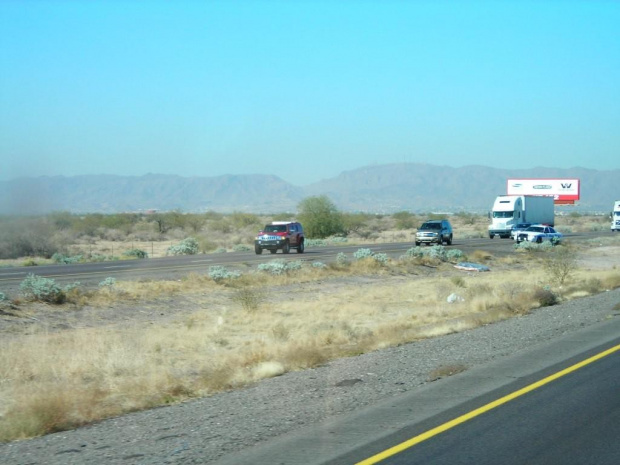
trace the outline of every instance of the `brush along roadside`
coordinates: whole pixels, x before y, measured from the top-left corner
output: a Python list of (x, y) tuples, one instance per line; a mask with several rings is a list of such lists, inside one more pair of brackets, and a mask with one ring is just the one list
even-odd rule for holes
[[(206, 276), (192, 276), (180, 282), (115, 283), (98, 290), (91, 305), (64, 304), (59, 306), (40, 303), (17, 305), (12, 314), (22, 312), (35, 319), (23, 319), (8, 332), (6, 322), (15, 316), (1, 316), (3, 336), (0, 348), (5, 356), (0, 361), (2, 409), (0, 413), (0, 439), (6, 441), (29, 437), (78, 426), (106, 417), (233, 389), (293, 370), (303, 370), (339, 358), (460, 331), (529, 312), (535, 308), (575, 296), (620, 286), (620, 273), (616, 270), (588, 271), (589, 285), (581, 287), (578, 273), (561, 288), (548, 280), (541, 267), (524, 258), (520, 270), (496, 260), (492, 273), (465, 274), (452, 268), (452, 264), (438, 262), (434, 268), (412, 260), (393, 261), (369, 257), (328, 267), (303, 266), (296, 271), (275, 275), (268, 272), (257, 272), (218, 283)], [(464, 299), (451, 305), (445, 299), (457, 289)]]

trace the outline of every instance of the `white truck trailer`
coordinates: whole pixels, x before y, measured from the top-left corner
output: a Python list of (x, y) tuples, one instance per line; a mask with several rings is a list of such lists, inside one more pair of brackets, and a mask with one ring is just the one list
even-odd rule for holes
[(512, 195), (501, 195), (496, 198), (490, 215), (491, 223), (488, 228), (489, 236), (492, 240), (496, 234), (502, 238), (509, 238), (511, 229), (518, 224), (523, 223), (542, 224), (554, 226), (554, 198), (550, 196)]
[(618, 200), (614, 202), (614, 207), (612, 212), (611, 225), (611, 231), (613, 232), (620, 231), (620, 200)]

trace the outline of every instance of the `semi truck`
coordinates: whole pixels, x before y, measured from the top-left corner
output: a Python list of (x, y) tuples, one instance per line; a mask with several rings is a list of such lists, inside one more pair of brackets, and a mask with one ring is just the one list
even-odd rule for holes
[(497, 235), (503, 238), (509, 238), (512, 228), (521, 223), (542, 224), (554, 226), (554, 198), (550, 196), (518, 195), (500, 195), (495, 200), (492, 211), (489, 214), (491, 223), (488, 228), (489, 238), (492, 239)]
[(611, 221), (611, 231), (614, 232), (620, 231), (620, 200), (618, 200), (614, 202), (614, 206), (611, 216), (612, 214)]

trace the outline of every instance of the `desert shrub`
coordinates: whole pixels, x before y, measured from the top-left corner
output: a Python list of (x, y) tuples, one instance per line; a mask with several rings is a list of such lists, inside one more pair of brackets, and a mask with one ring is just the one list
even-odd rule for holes
[(287, 270), (286, 263), (282, 260), (275, 260), (268, 262), (259, 264), (257, 268), (259, 271), (263, 271), (268, 273), (272, 275), (281, 275), (285, 274)]
[(22, 266), (27, 266), (25, 267), (32, 266), (38, 266), (38, 262), (34, 259), (33, 258), (29, 258), (23, 261)]
[(548, 252), (544, 259), (543, 266), (548, 275), (552, 278), (553, 281), (559, 285), (563, 285), (566, 280), (577, 270), (577, 263), (574, 251), (567, 247), (557, 247)]
[(224, 247), (218, 247), (215, 251), (215, 253), (226, 253), (227, 251), (228, 250)]
[(240, 252), (244, 252), (251, 251), (252, 249), (252, 248), (244, 244), (237, 244), (233, 246), (233, 251)]
[(263, 292), (257, 289), (252, 288), (248, 287), (243, 287), (234, 291), (230, 298), (233, 302), (241, 306), (244, 310), (248, 312), (252, 312), (256, 311), (265, 300), (265, 296)]
[(370, 215), (363, 213), (343, 213), (342, 216), (343, 226), (346, 234), (359, 233), (369, 220), (371, 218)]
[(38, 218), (34, 219), (26, 218), (11, 219), (11, 222), (7, 221), (0, 223), (0, 259), (13, 259), (26, 256), (39, 256), (48, 258), (63, 247), (63, 241), (59, 240), (56, 235), (57, 232), (52, 224), (44, 218)]
[(418, 246), (408, 249), (405, 253), (405, 254), (400, 257), (401, 259), (420, 258), (424, 256), (425, 255), (425, 251), (422, 247)]
[(592, 294), (600, 292), (603, 288), (603, 283), (600, 279), (596, 278), (589, 278), (584, 284), (587, 291)]
[(317, 261), (312, 263), (312, 267), (318, 269), (322, 269), (327, 268), (327, 264), (326, 266), (323, 262), (319, 262)]
[(488, 296), (493, 295), (494, 288), (490, 285), (485, 283), (477, 284), (472, 286), (467, 289), (467, 294), (469, 298)]
[(20, 284), (20, 292), (26, 299), (51, 303), (60, 304), (64, 302), (66, 298), (64, 291), (56, 283), (53, 279), (46, 278), (32, 274), (29, 274)]
[(195, 234), (200, 232), (205, 223), (206, 219), (203, 215), (197, 214), (186, 214), (186, 228), (193, 232)]
[(395, 220), (395, 228), (399, 230), (412, 229), (416, 227), (415, 216), (411, 213), (407, 211), (403, 211), (392, 214), (392, 216)]
[(435, 245), (428, 249), (428, 255), (430, 258), (434, 258), (438, 259), (442, 261), (446, 261), (447, 258), (446, 253), (447, 255), (446, 248), (442, 245)]
[(197, 239), (190, 237), (185, 239), (178, 244), (168, 247), (168, 253), (172, 255), (192, 255), (197, 254), (199, 249)]
[(216, 220), (209, 223), (209, 225), (210, 229), (226, 234), (232, 232), (233, 228), (229, 221), (225, 218), (221, 218)]
[(334, 203), (326, 196), (323, 195), (319, 196), (309, 197), (302, 200), (298, 205), (299, 219), (303, 226), (307, 236), (314, 238), (325, 238), (334, 235), (345, 233), (342, 214), (337, 209)]
[(303, 266), (303, 262), (299, 260), (293, 260), (295, 261), (291, 261), (286, 264), (286, 270), (289, 271), (296, 271), (301, 270)]
[(556, 294), (547, 287), (539, 287), (534, 290), (533, 297), (540, 305), (542, 307), (548, 306), (552, 306), (558, 303), (558, 298)]
[(336, 261), (338, 265), (343, 266), (345, 266), (349, 264), (349, 260), (345, 253), (341, 252), (339, 252), (336, 257)]
[(65, 285), (63, 289), (66, 293), (68, 293), (77, 289), (81, 286), (81, 283), (76, 281), (76, 282)]
[(476, 214), (467, 212), (458, 212), (454, 215), (459, 218), (463, 221), (463, 224), (469, 225), (473, 225), (475, 224), (478, 217)]
[(454, 276), (450, 278), (450, 281), (456, 286), (461, 288), (465, 288), (466, 286), (465, 280), (460, 276)]
[(367, 258), (373, 257), (373, 253), (371, 249), (365, 248), (361, 248), (354, 252), (353, 257), (357, 260), (361, 260)]
[(196, 238), (198, 242), (199, 250), (204, 253), (205, 252), (217, 251), (218, 247), (217, 243), (208, 239), (204, 237), (198, 237)]
[(216, 282), (218, 283), (230, 279), (236, 279), (240, 277), (241, 273), (237, 271), (228, 271), (225, 267), (221, 266), (211, 266), (209, 269), (208, 276)]
[(8, 300), (8, 298), (5, 293), (1, 292), (0, 293), (0, 301), (4, 301)]
[(280, 341), (287, 341), (289, 338), (291, 333), (291, 329), (282, 323), (279, 323), (271, 328), (270, 332), (273, 338)]
[(346, 243), (348, 242), (348, 238), (341, 236), (334, 236), (329, 238), (328, 237), (328, 242), (334, 244), (342, 243)]
[(402, 260), (419, 259), (424, 258), (437, 261), (443, 261), (456, 262), (462, 259), (464, 256), (463, 252), (459, 249), (451, 249), (447, 250), (443, 245), (436, 245), (430, 248), (417, 246), (409, 249), (399, 258)]
[(259, 264), (257, 268), (259, 271), (268, 273), (275, 276), (279, 275), (283, 275), (288, 272), (292, 272), (301, 270), (303, 266), (303, 261), (298, 260), (287, 262), (281, 259), (277, 259), (266, 263)]
[(235, 212), (230, 215), (230, 220), (236, 229), (241, 228), (249, 226), (257, 225), (261, 225), (261, 221), (257, 215), (249, 213)]
[(367, 240), (375, 240), (379, 238), (379, 236), (375, 231), (367, 230), (360, 230), (355, 233), (361, 238)]
[(546, 241), (539, 244), (532, 242), (524, 241), (519, 243), (515, 243), (513, 247), (516, 250), (524, 250), (530, 252), (545, 252), (550, 250), (553, 246), (552, 242)]
[(464, 256), (463, 252), (459, 249), (450, 249), (446, 254), (446, 260), (450, 262), (457, 262), (461, 260)]
[(139, 259), (143, 259), (148, 258), (148, 254), (146, 251), (139, 249), (131, 249), (129, 250), (124, 252), (123, 255), (129, 257), (134, 257)]
[(376, 253), (378, 254), (374, 254), (372, 257), (375, 261), (383, 265), (387, 264), (389, 259), (389, 257), (384, 253)]
[(106, 255), (94, 253), (87, 255), (86, 260), (90, 262), (114, 261), (117, 261), (119, 258), (115, 256), (111, 255)]
[(113, 287), (116, 283), (116, 279), (113, 277), (108, 277), (101, 281), (98, 286), (101, 288), (109, 288)]
[(66, 255), (59, 253), (54, 253), (51, 258), (55, 263), (64, 264), (68, 264), (77, 263), (83, 260), (83, 255), (67, 256)]

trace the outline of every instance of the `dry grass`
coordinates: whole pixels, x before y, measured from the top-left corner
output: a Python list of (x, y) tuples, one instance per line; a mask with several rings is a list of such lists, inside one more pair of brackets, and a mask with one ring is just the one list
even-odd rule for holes
[[(131, 303), (137, 311), (153, 307), (164, 316), (131, 324), (123, 320), (88, 328), (71, 328), (51, 333), (43, 326), (29, 334), (15, 335), (0, 341), (0, 441), (14, 440), (74, 427), (102, 418), (231, 389), (290, 371), (314, 367), (336, 357), (344, 357), (467, 329), (529, 312), (542, 304), (536, 292), (546, 286), (559, 301), (620, 286), (620, 274), (616, 269), (576, 270), (561, 287), (550, 283), (534, 256), (530, 270), (496, 263), (492, 273), (462, 273), (445, 264), (432, 268), (406, 261), (382, 265), (371, 260), (354, 261), (349, 267), (307, 268), (279, 277), (254, 272), (221, 286), (205, 276), (191, 275), (180, 281), (160, 282), (120, 282), (109, 288), (74, 297), (74, 303), (82, 297), (90, 307), (107, 311), (120, 302)], [(431, 379), (459, 371), (453, 367), (440, 367)], [(173, 308), (161, 307), (156, 298), (173, 296), (165, 303)], [(463, 300), (450, 304), (446, 299), (454, 292)], [(519, 257), (520, 267), (526, 267), (527, 261)]]

